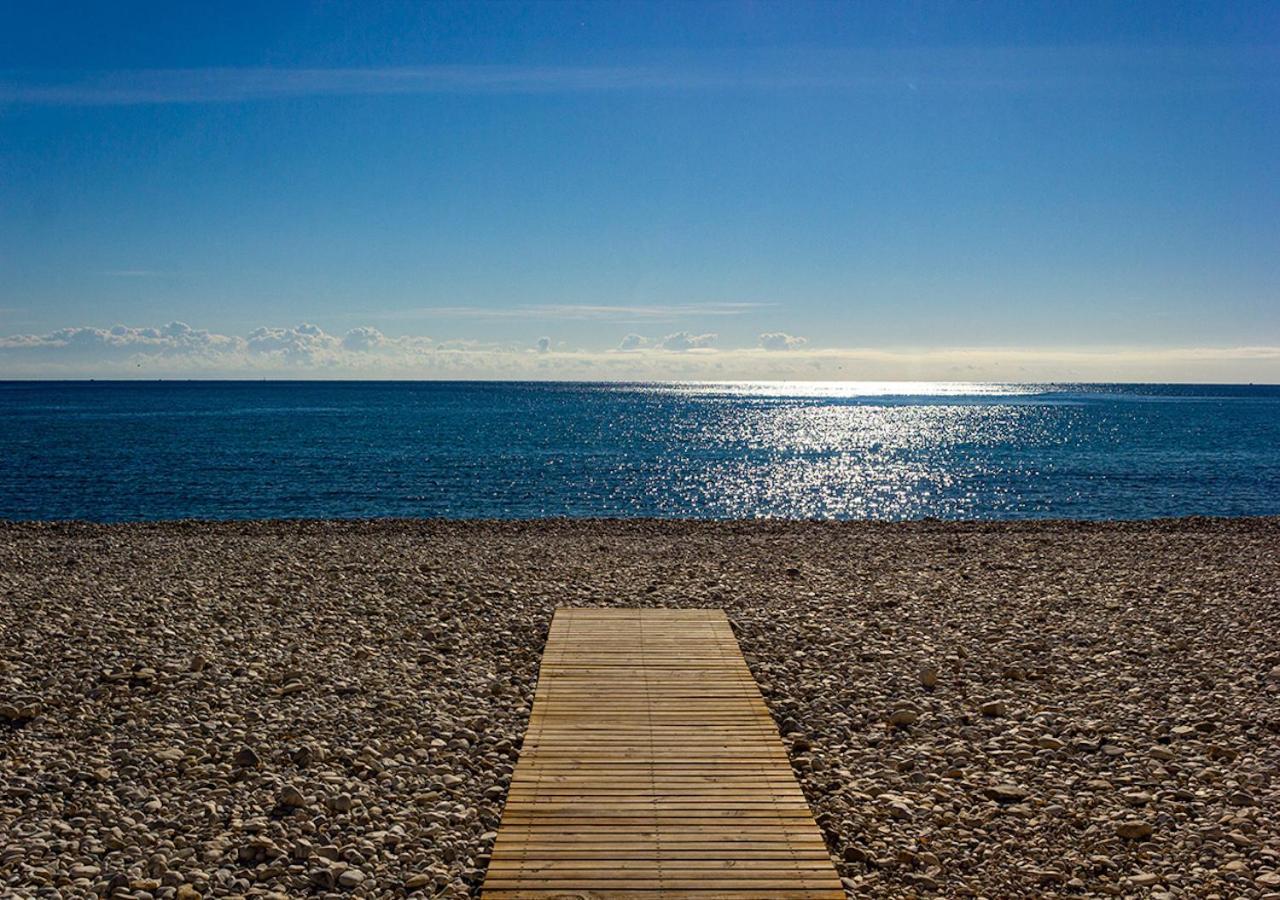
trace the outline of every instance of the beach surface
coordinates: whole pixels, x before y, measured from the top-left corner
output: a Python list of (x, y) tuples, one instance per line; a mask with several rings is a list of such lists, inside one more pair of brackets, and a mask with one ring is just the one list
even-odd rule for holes
[(521, 522), (402, 521), (0, 525), (0, 895), (192, 898), (199, 896), (472, 896), (477, 895), (519, 749), (550, 618), (557, 605), (724, 607), (787, 745), (798, 777), (850, 896), (1280, 896), (1280, 519), (1189, 519), (1138, 523), (843, 524), (552, 520)]

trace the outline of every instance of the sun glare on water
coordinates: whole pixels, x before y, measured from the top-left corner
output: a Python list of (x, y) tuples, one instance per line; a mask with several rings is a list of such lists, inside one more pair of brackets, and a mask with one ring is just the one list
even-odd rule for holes
[(1046, 386), (1031, 384), (969, 382), (912, 381), (744, 381), (740, 382), (676, 382), (655, 386), (655, 388), (691, 395), (702, 394), (720, 394), (744, 397), (836, 398), (883, 397), (918, 397), (1007, 396), (1035, 394), (1044, 391)]

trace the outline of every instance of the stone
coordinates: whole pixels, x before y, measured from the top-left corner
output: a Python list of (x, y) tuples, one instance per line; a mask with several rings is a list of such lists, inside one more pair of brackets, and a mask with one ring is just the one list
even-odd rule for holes
[(1006, 715), (1006, 706), (1003, 700), (991, 700), (981, 704), (980, 711), (983, 716), (990, 717), (1001, 717)]
[(928, 690), (934, 689), (938, 682), (938, 671), (936, 667), (930, 666), (923, 666), (919, 672), (919, 681), (922, 687)]
[(899, 708), (891, 713), (888, 719), (889, 724), (898, 728), (904, 728), (914, 724), (918, 721), (919, 715), (914, 709), (908, 708)]
[(1117, 823), (1115, 827), (1117, 834), (1123, 838), (1133, 840), (1145, 839), (1153, 834), (1154, 828), (1151, 824), (1145, 821), (1134, 819), (1129, 819)]
[(344, 870), (337, 878), (337, 884), (342, 887), (350, 889), (361, 885), (366, 879), (366, 875), (360, 869), (352, 867)]
[(297, 787), (291, 784), (286, 784), (280, 791), (278, 799), (279, 804), (284, 807), (298, 809), (305, 808), (308, 804), (308, 800)]
[(1003, 783), (985, 788), (983, 792), (990, 799), (1002, 804), (1022, 802), (1030, 795), (1026, 789), (1013, 784)]
[(257, 753), (250, 747), (244, 745), (237, 753), (235, 757), (235, 764), (242, 768), (256, 768), (261, 765), (261, 761)]
[[(854, 525), (653, 521), (244, 523), (0, 525), (0, 704), (20, 714), (38, 702), (44, 710), (31, 723), (0, 721), (0, 788), (0, 896), (191, 900), (207, 897), (426, 897), (455, 900), (477, 895), (494, 849), (501, 797), (525, 748), (547, 628), (556, 605), (727, 607), (742, 648), (840, 873), (856, 897), (1211, 897), (1277, 900), (1280, 853), (1273, 747), (1280, 733), (1280, 684), (1263, 678), (1280, 660), (1271, 626), (1280, 620), (1280, 556), (1272, 552), (1280, 520), (1186, 520), (1116, 526), (1081, 523)], [(890, 715), (909, 706), (919, 718), (906, 728), (888, 725)], [(305, 808), (281, 804), (289, 785), (311, 801)], [(982, 702), (1007, 703), (1004, 718), (981, 715)], [(350, 889), (337, 880), (350, 867), (366, 877)], [(1131, 818), (1143, 826), (1126, 839), (1117, 826)]]

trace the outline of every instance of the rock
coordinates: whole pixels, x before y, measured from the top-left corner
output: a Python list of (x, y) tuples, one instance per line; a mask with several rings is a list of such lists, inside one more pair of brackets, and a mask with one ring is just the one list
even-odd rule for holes
[(1006, 706), (1003, 700), (991, 700), (981, 704), (980, 711), (983, 716), (990, 717), (1001, 717), (1006, 715)]
[(898, 728), (904, 728), (916, 723), (919, 717), (917, 712), (913, 708), (903, 707), (895, 710), (891, 713), (888, 719), (889, 724)]
[(237, 753), (235, 757), (235, 764), (242, 768), (256, 768), (260, 766), (261, 762), (260, 758), (254, 750), (247, 746), (243, 746)]
[(1120, 837), (1132, 840), (1144, 839), (1152, 835), (1154, 831), (1153, 826), (1147, 822), (1135, 819), (1129, 819), (1117, 823), (1115, 827), (1117, 833)]
[(864, 848), (854, 845), (847, 845), (842, 852), (842, 858), (847, 862), (860, 863), (864, 862), (868, 859), (868, 855)]
[(922, 687), (928, 690), (932, 690), (936, 687), (938, 680), (938, 669), (932, 666), (923, 666), (919, 672), (919, 681)]
[(348, 868), (338, 875), (337, 880), (337, 884), (342, 887), (350, 889), (361, 885), (366, 880), (366, 876), (359, 868)]
[(279, 805), (288, 808), (300, 809), (304, 808), (308, 805), (308, 801), (298, 788), (291, 784), (287, 784), (281, 789), (278, 799)]
[(990, 799), (1003, 804), (1021, 802), (1029, 796), (1029, 792), (1025, 789), (1014, 784), (1002, 783), (984, 789), (984, 795)]
[[(1263, 677), (1280, 662), (1280, 519), (1168, 520), (1152, 523), (729, 523), (646, 520), (619, 522), (244, 522), (119, 525), (0, 522), (0, 704), (18, 711), (41, 705), (39, 718), (0, 727), (0, 896), (150, 899), (414, 896), (458, 900), (478, 894), (495, 845), (502, 798), (521, 756), (548, 629), (556, 605), (724, 607), (851, 897), (1036, 897), (1049, 895), (1276, 899), (1280, 810), (1273, 748), (1280, 734), (1280, 684)], [(889, 716), (908, 707), (919, 716), (911, 726), (889, 726)], [(893, 409), (833, 406), (835, 419)], [(1121, 838), (1118, 824), (1140, 819), (1145, 837)], [(765, 405), (762, 417), (827, 409)], [(284, 806), (286, 786), (310, 799), (307, 807)], [(366, 876), (351, 889), (337, 881), (347, 868)], [(1008, 707), (1000, 718), (978, 711), (998, 698)]]

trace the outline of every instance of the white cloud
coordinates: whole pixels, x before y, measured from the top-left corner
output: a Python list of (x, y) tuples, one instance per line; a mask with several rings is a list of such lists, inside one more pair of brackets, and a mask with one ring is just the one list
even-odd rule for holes
[(211, 358), (236, 352), (244, 348), (245, 340), (194, 329), (185, 323), (174, 321), (158, 328), (135, 328), (119, 325), (106, 329), (87, 327), (63, 328), (45, 335), (22, 335), (0, 338), (0, 361), (16, 353), (52, 354), (72, 358), (111, 360), (126, 358), (138, 353), (160, 357)]
[(387, 341), (386, 337), (376, 328), (365, 326), (349, 330), (342, 340), (342, 348), (349, 351), (362, 352), (372, 352), (385, 345)]
[(713, 333), (695, 334), (685, 331), (680, 331), (666, 336), (659, 341), (661, 348), (669, 351), (682, 352), (697, 349), (709, 349), (718, 336)]
[(696, 317), (719, 317), (740, 316), (773, 305), (753, 302), (707, 302), (709, 303), (619, 305), (597, 304), (530, 304), (507, 307), (461, 306), (424, 307), (397, 314), (406, 317), (430, 317), (450, 319), (514, 319), (608, 321), (623, 323), (637, 323), (642, 322), (661, 323)]
[(767, 332), (759, 335), (759, 344), (764, 350), (779, 351), (796, 350), (807, 343), (807, 339), (802, 337), (794, 336), (781, 332)]
[[(244, 337), (214, 333), (178, 321), (155, 327), (70, 327), (43, 334), (0, 337), (0, 378), (174, 377), (407, 378), (528, 378), (609, 380), (1004, 381), (1105, 381), (1280, 382), (1280, 347), (1123, 348), (929, 348), (925, 349), (813, 348), (789, 335), (751, 347), (710, 349), (716, 335), (675, 332), (655, 341), (629, 333), (615, 349), (534, 353), (528, 343), (498, 343), (460, 339), (438, 340), (421, 335), (391, 337), (367, 325), (336, 336), (313, 324), (257, 328)], [(552, 341), (546, 337), (532, 346), (551, 350)], [(792, 347), (786, 352), (765, 349), (770, 343)]]
[(296, 360), (308, 363), (318, 363), (325, 360), (341, 348), (341, 341), (334, 336), (327, 334), (316, 325), (304, 323), (294, 328), (272, 328), (262, 327), (254, 330), (247, 336), (247, 346), (251, 353), (265, 355), (278, 355), (287, 360)]

